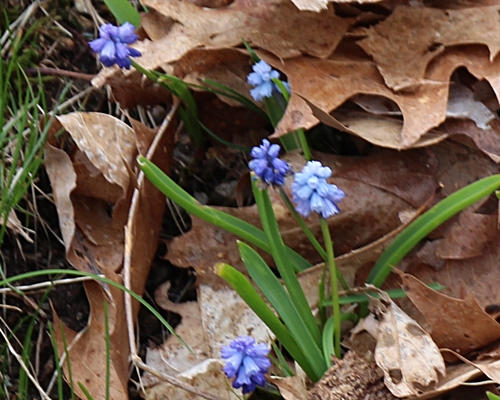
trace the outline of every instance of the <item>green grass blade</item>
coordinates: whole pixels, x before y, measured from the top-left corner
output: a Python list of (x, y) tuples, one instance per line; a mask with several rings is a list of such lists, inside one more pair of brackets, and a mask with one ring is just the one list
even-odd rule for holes
[(500, 175), (494, 175), (477, 181), (455, 192), (442, 200), (418, 218), (399, 234), (378, 260), (367, 278), (367, 283), (380, 287), (390, 273), (393, 266), (396, 266), (407, 253), (421, 240), (436, 228), (453, 216), (459, 212), (482, 198), (491, 194), (500, 187)]
[(128, 0), (104, 0), (104, 2), (111, 12), (115, 17), (120, 24), (127, 22), (132, 23), (135, 27), (139, 27), (141, 24), (141, 20), (140, 15), (136, 9), (132, 5)]
[[(149, 180), (163, 193), (170, 199), (190, 213), (214, 225), (224, 229), (249, 242), (261, 249), (269, 253), (271, 249), (265, 233), (256, 227), (240, 219), (228, 214), (210, 207), (202, 205), (191, 196), (155, 165), (144, 157), (140, 156), (137, 158), (139, 166)], [(289, 261), (297, 271), (301, 271), (311, 267), (310, 263), (296, 252), (287, 247), (287, 256)]]
[(124, 286), (110, 279), (93, 274), (85, 272), (73, 270), (55, 269), (49, 269), (47, 270), (39, 270), (17, 275), (1, 280), (0, 281), (0, 287), (10, 285), (14, 282), (25, 279), (49, 275), (58, 275), (62, 274), (65, 275), (84, 276), (89, 277), (99, 282), (106, 283), (119, 289), (127, 293), (150, 311), (163, 325), (169, 332), (173, 335), (194, 355), (194, 352), (190, 348), (175, 332), (171, 326), (161, 315), (158, 311), (140, 296)]
[(88, 400), (94, 400), (94, 399), (88, 390), (83, 384), (84, 383), (78, 382), (78, 385), (79, 387), (85, 395), (87, 399)]
[(254, 180), (252, 174), (252, 186), (255, 199), (257, 204), (262, 225), (266, 234), (271, 247), (271, 254), (275, 261), (276, 266), (289, 293), (291, 299), (308, 330), (318, 346), (321, 346), (321, 334), (316, 320), (313, 315), (303, 290), (292, 266), (287, 258), (284, 245), (268, 192), (266, 189), (262, 190), (258, 188), (258, 181)]
[(500, 396), (498, 396), (490, 392), (486, 392), (487, 396), (489, 400), (500, 400)]
[(228, 264), (220, 263), (214, 267), (216, 273), (228, 283), (276, 336), (280, 343), (285, 347), (292, 357), (308, 375), (314, 374), (313, 370), (302, 350), (286, 327), (263, 300), (259, 294), (249, 281), (244, 275)]
[(238, 242), (238, 246), (242, 260), (247, 268), (249, 274), (269, 302), (278, 313), (290, 333), (294, 338), (298, 346), (301, 348), (313, 370), (309, 376), (311, 380), (316, 381), (320, 379), (324, 373), (327, 367), (325, 363), (319, 346), (307, 327), (289, 295), (264, 261), (254, 249), (242, 242)]
[[(353, 294), (339, 297), (339, 304), (341, 305), (357, 303), (365, 303), (369, 302), (369, 298), (373, 298), (377, 299), (381, 297), (377, 292), (373, 292), (369, 295), (365, 294)], [(391, 289), (386, 291), (385, 291), (391, 299), (395, 299), (407, 297), (406, 292), (402, 289)], [(442, 290), (446, 288), (438, 283), (433, 283), (426, 285), (430, 288), (436, 290)], [(324, 301), (324, 306), (332, 306), (332, 299)]]
[[(204, 84), (209, 85), (205, 87), (197, 85), (199, 89), (204, 89), (213, 93), (225, 96), (232, 99), (237, 101), (244, 106), (253, 111), (268, 119), (268, 117), (266, 113), (252, 101), (238, 92), (228, 87), (208, 79), (204, 79), (203, 82)], [(211, 86), (215, 87), (216, 89), (212, 88)]]

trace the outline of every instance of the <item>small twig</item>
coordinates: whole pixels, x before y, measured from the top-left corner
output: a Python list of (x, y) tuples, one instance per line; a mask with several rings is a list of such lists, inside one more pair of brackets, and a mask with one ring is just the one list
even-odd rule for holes
[(204, 392), (193, 386), (176, 378), (158, 371), (144, 363), (136, 354), (132, 359), (133, 364), (145, 371), (155, 376), (160, 379), (189, 392), (197, 395), (205, 399), (210, 400), (227, 400), (221, 397)]
[(39, 73), (42, 75), (50, 75), (65, 76), (77, 79), (81, 79), (90, 81), (96, 76), (92, 74), (88, 74), (60, 69), (48, 67), (35, 67), (33, 68), (26, 68), (26, 72), (31, 74), (35, 73)]
[[(129, 219), (129, 222), (125, 228), (125, 243), (124, 260), (123, 273), (124, 285), (127, 289), (132, 290), (131, 281), (131, 265), (130, 253), (132, 249), (132, 227)], [(134, 329), (134, 320), (132, 308), (132, 300), (130, 294), (125, 292), (125, 308), (130, 351), (132, 357), (136, 357), (138, 353), (134, 338), (135, 338)], [(156, 150), (161, 139), (179, 106), (179, 101), (176, 101), (171, 110), (166, 117), (155, 137), (147, 153), (146, 156), (149, 160)], [(135, 189), (132, 197), (129, 215), (134, 215), (139, 206), (139, 197), (140, 193), (138, 189)], [(142, 186), (145, 178), (144, 174), (141, 170), (137, 179), (139, 188)]]
[[(86, 277), (71, 278), (52, 281), (41, 282), (35, 284), (18, 286), (11, 288), (4, 288), (0, 289), (0, 293), (6, 293), (18, 291), (29, 291), (58, 285), (69, 284), (86, 281), (91, 280), (94, 278), (85, 276)], [(104, 275), (99, 275), (100, 277), (104, 277)]]

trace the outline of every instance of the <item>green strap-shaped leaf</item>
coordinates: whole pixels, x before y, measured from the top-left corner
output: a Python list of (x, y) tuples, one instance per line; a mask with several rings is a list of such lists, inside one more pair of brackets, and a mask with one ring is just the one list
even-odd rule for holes
[(380, 287), (390, 273), (393, 266), (396, 266), (407, 253), (421, 240), (440, 225), (459, 212), (482, 198), (491, 194), (500, 187), (500, 175), (494, 175), (477, 181), (455, 192), (442, 200), (418, 218), (399, 234), (391, 244), (381, 256), (371, 271), (367, 279), (367, 283)]
[(290, 297), (303, 322), (306, 326), (317, 345), (321, 347), (321, 334), (316, 320), (313, 315), (302, 288), (292, 266), (290, 264), (285, 251), (285, 247), (279, 230), (278, 225), (267, 190), (260, 190), (257, 186), (257, 182), (252, 178), (252, 186), (255, 199), (257, 204), (262, 225), (267, 236), (271, 249), (271, 254), (278, 270), (290, 295)]
[(313, 370), (311, 375), (307, 375), (314, 381), (320, 380), (327, 368), (320, 348), (308, 328), (304, 323), (302, 318), (292, 301), (291, 297), (283, 287), (278, 279), (257, 252), (243, 242), (237, 242), (241, 257), (252, 279), (257, 285), (269, 302), (278, 313), (288, 330), (302, 350)]
[(139, 27), (141, 25), (141, 21), (140, 16), (138, 12), (131, 4), (128, 0), (104, 0), (104, 2), (120, 24), (127, 22), (132, 23), (135, 27)]
[[(138, 156), (138, 162), (139, 166), (149, 180), (163, 193), (169, 198), (188, 212), (214, 225), (224, 229), (249, 242), (261, 249), (269, 253), (271, 249), (265, 233), (253, 225), (231, 215), (207, 206), (202, 205), (185, 191), (150, 161), (142, 156)], [(287, 247), (286, 250), (288, 259), (297, 271), (304, 270), (312, 266), (309, 262), (293, 250)]]
[(305, 356), (301, 347), (297, 345), (296, 341), (285, 326), (264, 301), (248, 279), (244, 275), (228, 264), (220, 263), (215, 266), (215, 272), (228, 283), (276, 336), (279, 341), (286, 349), (292, 357), (301, 367), (305, 371), (308, 376), (314, 375), (314, 371)]

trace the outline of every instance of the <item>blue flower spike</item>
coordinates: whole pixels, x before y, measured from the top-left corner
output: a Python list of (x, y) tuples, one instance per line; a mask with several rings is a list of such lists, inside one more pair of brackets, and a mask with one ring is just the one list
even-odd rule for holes
[(131, 44), (137, 41), (138, 37), (135, 33), (135, 26), (128, 22), (125, 22), (124, 24), (118, 27), (111, 24), (104, 24), (99, 29), (99, 38), (92, 41), (89, 44), (92, 50), (99, 55), (99, 59), (105, 66), (110, 67), (117, 63), (118, 67), (129, 69), (131, 65), (131, 61), (130, 57), (138, 57), (142, 54), (136, 49), (126, 46), (126, 44)]
[(292, 198), (296, 205), (296, 211), (304, 217), (308, 217), (312, 211), (316, 212), (326, 219), (335, 214), (341, 213), (337, 204), (345, 197), (345, 193), (335, 185), (327, 183), (327, 179), (331, 176), (332, 172), (329, 167), (323, 167), (319, 161), (308, 161), (300, 173), (296, 173), (294, 177), (294, 182), (291, 189), (292, 193)]
[[(279, 72), (272, 69), (270, 65), (265, 62), (262, 60), (254, 64), (252, 68), (254, 72), (250, 73), (247, 78), (247, 82), (251, 85), (256, 87), (249, 92), (255, 101), (259, 101), (265, 98), (269, 98), (273, 96), (273, 92), (281, 89), (271, 80), (274, 78), (279, 78), (280, 76)], [(287, 82), (282, 82), (289, 93), (291, 88)]]
[(255, 391), (256, 386), (264, 386), (266, 382), (266, 378), (264, 374), (266, 374), (271, 364), (268, 357), (269, 349), (264, 343), (256, 344), (254, 339), (248, 336), (240, 336), (230, 342), (229, 346), (223, 346), (221, 350), (221, 356), (225, 363), (223, 370), (226, 375), (229, 379), (235, 378), (232, 384), (233, 388), (242, 388), (242, 393), (245, 394)]
[(261, 145), (257, 147), (253, 147), (250, 154), (254, 159), (249, 162), (249, 169), (253, 171), (265, 184), (282, 185), (285, 183), (285, 176), (290, 170), (289, 164), (278, 158), (281, 147), (276, 144), (271, 144), (267, 139), (263, 139)]

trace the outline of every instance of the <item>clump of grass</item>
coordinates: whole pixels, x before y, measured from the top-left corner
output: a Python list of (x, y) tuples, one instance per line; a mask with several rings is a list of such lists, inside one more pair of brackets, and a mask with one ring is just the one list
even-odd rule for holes
[[(24, 68), (32, 66), (33, 59), (25, 54), (32, 54), (31, 49), (36, 48), (36, 23), (25, 31), (21, 29), (11, 29), (15, 24), (9, 24), (8, 14), (3, 14), (5, 30), (1, 36), (2, 44), (2, 56), (0, 60), (0, 249), (2, 249), (8, 228), (23, 229), (18, 217), (25, 216), (21, 220), (25, 221), (32, 217), (32, 213), (23, 207), (23, 200), (33, 184), (43, 160), (43, 148), (49, 130), (57, 110), (57, 105), (50, 111), (47, 105), (43, 82), (40, 76), (31, 78), (26, 75)], [(31, 398), (34, 385), (42, 393), (36, 379), (36, 369), (30, 364), (34, 350), (36, 326), (42, 304), (46, 301), (48, 290), (42, 297), (35, 311), (25, 316), (12, 328), (8, 326), (5, 318), (0, 318), (0, 332), (4, 343), (0, 348), (0, 398), (11, 399), (10, 391), (16, 392), (17, 398)], [(5, 279), (7, 275), (7, 268), (1, 256), (0, 261), (0, 276)], [(6, 299), (4, 294), (0, 309), (13, 308), (6, 305)], [(20, 365), (19, 373), (11, 364), (16, 360)], [(66, 91), (64, 89), (59, 100), (64, 99)], [(15, 352), (17, 348), (21, 349), (20, 353)], [(24, 338), (19, 341), (18, 336)]]

